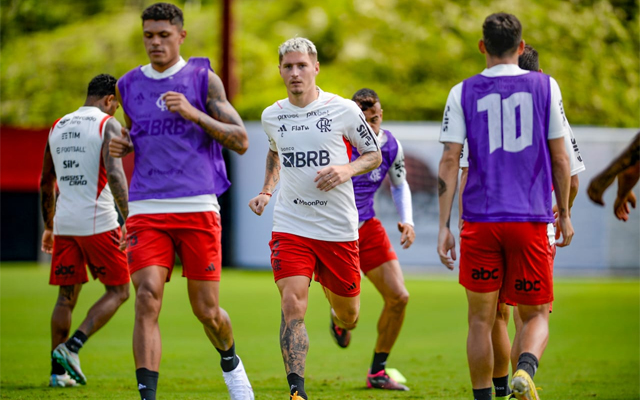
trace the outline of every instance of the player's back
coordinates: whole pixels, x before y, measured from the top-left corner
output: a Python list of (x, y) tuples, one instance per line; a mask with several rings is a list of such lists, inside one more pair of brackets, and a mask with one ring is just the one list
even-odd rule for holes
[(106, 171), (101, 152), (107, 120), (112, 117), (95, 107), (81, 107), (76, 111), (61, 118), (55, 123), (50, 132), (48, 141), (56, 173), (59, 192), (54, 219), (54, 234), (59, 235), (85, 236), (112, 230), (118, 226), (113, 197), (108, 185)]
[(548, 145), (549, 120), (551, 95), (550, 78), (546, 75), (534, 72), (512, 76), (491, 76), (477, 75), (464, 81), (461, 99), (467, 130), (469, 157), (469, 176), (463, 199), (465, 220), (493, 222), (524, 221), (551, 222), (553, 218), (551, 212), (551, 169)]

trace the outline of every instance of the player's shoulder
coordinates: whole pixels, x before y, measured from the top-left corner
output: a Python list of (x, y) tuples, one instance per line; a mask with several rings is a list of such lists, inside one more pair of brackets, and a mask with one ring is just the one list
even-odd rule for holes
[(289, 100), (286, 98), (277, 101), (272, 104), (264, 109), (261, 116), (262, 121), (266, 122), (274, 120), (277, 121), (279, 116), (286, 114), (291, 114), (289, 107)]

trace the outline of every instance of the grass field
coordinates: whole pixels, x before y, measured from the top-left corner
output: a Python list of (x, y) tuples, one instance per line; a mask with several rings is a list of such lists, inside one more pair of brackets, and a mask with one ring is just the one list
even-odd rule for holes
[[(466, 327), (466, 302), (463, 290), (453, 275), (449, 277), (408, 276), (406, 281), (411, 297), (404, 328), (389, 360), (389, 366), (397, 368), (407, 377), (411, 391), (400, 393), (365, 390), (365, 374), (372, 357), (377, 317), (381, 309), (381, 299), (370, 283), (364, 279), (360, 322), (348, 349), (337, 348), (329, 334), (329, 311), (318, 284), (312, 284), (310, 303), (306, 320), (310, 343), (306, 374), (306, 388), (312, 399), (472, 399), (465, 353)], [(640, 288), (638, 280), (566, 279), (557, 281), (550, 341), (536, 377), (542, 399), (640, 399)], [(109, 324), (90, 339), (79, 355), (89, 383), (84, 387), (65, 389), (48, 389), (50, 338), (50, 317), (58, 289), (48, 285), (48, 269), (31, 264), (5, 264), (0, 269), (1, 308), (0, 313), (0, 390), (2, 399), (137, 399), (137, 394), (131, 345), (134, 303), (132, 299), (125, 303)], [(288, 399), (287, 385), (278, 344), (280, 314), (278, 293), (270, 272), (251, 272), (228, 269), (223, 271), (220, 302), (232, 317), (238, 352), (243, 360), (258, 399)], [(219, 356), (208, 342), (198, 322), (191, 313), (186, 294), (186, 280), (180, 277), (180, 271), (174, 271), (174, 278), (167, 286), (160, 320), (163, 342), (163, 352), (158, 394), (160, 399), (228, 399), (219, 366)], [(90, 282), (83, 289), (74, 317), (72, 329), (77, 327), (89, 307), (103, 293), (100, 283)]]

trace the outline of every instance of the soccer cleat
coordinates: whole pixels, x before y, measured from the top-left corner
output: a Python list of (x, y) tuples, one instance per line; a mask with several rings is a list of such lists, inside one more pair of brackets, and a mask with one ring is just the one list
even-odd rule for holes
[(351, 332), (338, 326), (331, 319), (331, 332), (333, 337), (336, 342), (341, 348), (345, 348), (349, 345), (351, 337)]
[(64, 342), (56, 347), (52, 354), (53, 358), (56, 359), (76, 382), (83, 385), (86, 385), (86, 379), (80, 367), (80, 363), (79, 359), (78, 354), (70, 351)]
[(298, 391), (297, 390), (294, 394), (290, 394), (290, 400), (305, 400), (304, 398), (298, 395)]
[(524, 370), (520, 369), (515, 372), (511, 381), (511, 388), (516, 399), (521, 400), (540, 400), (533, 380), (529, 374)]
[(69, 374), (65, 372), (66, 373), (62, 375), (52, 374), (50, 377), (49, 387), (75, 387), (79, 385), (75, 380), (71, 378)]
[(236, 368), (229, 372), (223, 372), (223, 377), (229, 392), (231, 400), (254, 400), (254, 393), (240, 357), (238, 357), (239, 362)]
[(368, 373), (367, 378), (367, 388), (371, 389), (372, 388), (390, 390), (409, 391), (408, 387), (397, 382), (388, 376), (384, 369), (375, 374)]

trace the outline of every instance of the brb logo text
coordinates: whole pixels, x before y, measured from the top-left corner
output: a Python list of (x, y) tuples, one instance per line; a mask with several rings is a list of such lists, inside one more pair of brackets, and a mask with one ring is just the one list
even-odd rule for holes
[(330, 163), (329, 152), (326, 150), (319, 150), (321, 151), (293, 152), (282, 153), (283, 158), (282, 163), (284, 167), (293, 167), (300, 168), (308, 166), (325, 166)]

